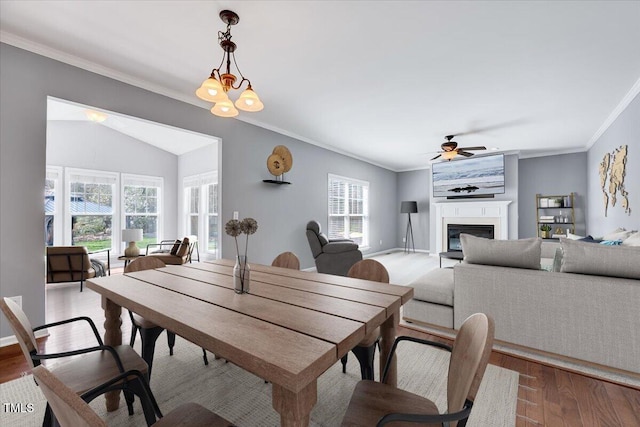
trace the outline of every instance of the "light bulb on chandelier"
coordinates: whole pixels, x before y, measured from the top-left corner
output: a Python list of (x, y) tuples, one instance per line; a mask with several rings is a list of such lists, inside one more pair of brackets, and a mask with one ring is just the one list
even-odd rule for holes
[[(231, 41), (231, 26), (239, 23), (239, 16), (234, 12), (227, 10), (222, 10), (219, 15), (222, 21), (228, 25), (225, 32), (219, 31), (218, 36), (219, 43), (224, 52), (220, 66), (212, 70), (211, 74), (196, 91), (196, 95), (203, 100), (215, 103), (211, 111), (214, 115), (222, 117), (234, 117), (238, 115), (238, 109), (249, 112), (260, 111), (265, 107), (253, 89), (250, 81), (243, 76), (238, 67), (235, 58), (235, 52), (237, 45)], [(246, 80), (247, 87), (235, 102), (235, 107), (229, 98), (227, 93), (232, 89), (236, 90), (240, 89)], [(237, 79), (231, 71), (231, 59), (241, 79), (238, 85), (234, 85)], [(219, 71), (225, 66), (222, 73)]]

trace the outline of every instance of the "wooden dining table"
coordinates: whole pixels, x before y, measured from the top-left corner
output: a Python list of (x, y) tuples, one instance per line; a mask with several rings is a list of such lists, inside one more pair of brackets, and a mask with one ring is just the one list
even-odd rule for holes
[[(102, 303), (105, 313), (105, 345), (118, 345), (122, 343), (121, 312), (124, 307), (200, 346), (271, 383), (273, 408), (281, 415), (281, 426), (308, 426), (311, 411), (317, 400), (317, 378), (360, 342), (368, 332), (381, 327), (381, 342), (380, 375), (394, 340), (401, 305), (413, 297), (413, 288), (344, 277), (255, 264), (251, 264), (250, 293), (235, 294), (233, 283), (233, 261), (221, 259), (211, 262), (203, 262), (91, 279), (87, 281), (87, 287), (102, 295)], [(107, 411), (113, 411), (119, 407), (119, 391), (107, 394)], [(395, 386), (397, 359), (392, 365), (386, 382)]]

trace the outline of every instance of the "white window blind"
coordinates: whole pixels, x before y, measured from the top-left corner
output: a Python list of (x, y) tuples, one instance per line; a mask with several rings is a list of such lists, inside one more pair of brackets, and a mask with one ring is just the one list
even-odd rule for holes
[(183, 188), (190, 187), (200, 187), (204, 185), (213, 184), (217, 183), (217, 172), (212, 172), (184, 177), (183, 182)]
[(68, 182), (76, 182), (88, 184), (104, 184), (108, 185), (117, 183), (118, 174), (114, 173), (98, 171), (94, 171), (74, 169), (70, 169), (68, 172)]
[(328, 182), (328, 233), (330, 239), (346, 238), (353, 240), (361, 246), (365, 247), (369, 245), (369, 228), (368, 205), (369, 183), (351, 178), (329, 175)]
[(163, 178), (159, 177), (139, 175), (127, 174), (122, 174), (122, 180), (123, 186), (153, 187), (163, 187)]

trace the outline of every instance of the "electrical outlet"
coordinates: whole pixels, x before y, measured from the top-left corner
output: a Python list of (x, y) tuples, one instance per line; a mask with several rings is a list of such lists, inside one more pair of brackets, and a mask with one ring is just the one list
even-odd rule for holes
[(379, 242), (380, 247), (381, 245), (382, 247), (383, 242), (381, 239)]
[(9, 299), (13, 300), (22, 310), (22, 296), (12, 296), (14, 297), (9, 297)]
[(234, 211), (233, 214), (233, 218), (234, 220), (238, 220), (239, 218), (239, 213), (238, 211)]
[(402, 239), (403, 243), (406, 243), (406, 237), (403, 237)]

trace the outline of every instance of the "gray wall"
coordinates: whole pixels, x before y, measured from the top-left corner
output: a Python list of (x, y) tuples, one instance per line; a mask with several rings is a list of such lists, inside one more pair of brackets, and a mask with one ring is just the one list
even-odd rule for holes
[[(258, 220), (260, 229), (250, 238), (249, 259), (254, 262), (269, 263), (281, 251), (292, 250), (300, 256), (303, 268), (313, 265), (305, 234), (306, 221), (316, 218), (326, 227), (327, 221), (327, 174), (331, 173), (369, 181), (371, 185), (370, 205), (372, 250), (382, 250), (395, 247), (397, 239), (396, 173), (271, 132), (237, 120), (214, 117), (207, 109), (194, 106), (4, 44), (0, 44), (0, 184), (2, 198), (0, 213), (0, 270), (1, 296), (23, 295), (23, 308), (34, 326), (45, 322), (44, 261), (42, 227), (44, 216), (42, 200), (46, 163), (46, 99), (51, 96), (222, 138), (222, 222), (232, 217), (232, 211), (238, 210), (241, 217), (252, 216)], [(294, 166), (286, 178), (294, 183), (289, 186), (278, 186), (262, 183), (269, 175), (266, 169), (266, 159), (275, 145), (287, 145), (293, 154)], [(232, 239), (225, 235), (223, 239), (223, 257), (232, 258), (234, 254)], [(13, 334), (1, 315), (0, 337)], [(15, 253), (31, 255), (15, 257)]]
[[(640, 96), (637, 96), (587, 152), (587, 180), (588, 186), (587, 213), (587, 233), (598, 237), (619, 227), (623, 227), (629, 230), (640, 230)], [(627, 214), (621, 206), (619, 197), (616, 206), (609, 205), (606, 218), (604, 214), (604, 202), (599, 179), (599, 164), (602, 160), (605, 153), (611, 152), (622, 145), (628, 145), (627, 156), (625, 186), (628, 192), (629, 205), (632, 214)]]
[(175, 236), (177, 223), (177, 172), (178, 160), (177, 156), (97, 123), (76, 121), (47, 121), (46, 165), (60, 166), (164, 177), (163, 211), (162, 238)]
[(536, 194), (549, 195), (560, 195), (574, 193), (574, 212), (576, 225), (575, 234), (586, 235), (585, 227), (587, 188), (587, 154), (585, 152), (569, 154), (522, 159), (519, 162), (519, 232), (520, 238), (537, 237), (537, 225), (535, 200)]
[[(396, 212), (400, 213), (400, 205), (402, 201), (418, 201), (418, 213), (411, 215), (413, 234), (415, 242), (415, 249), (429, 251), (430, 249), (430, 217), (431, 213), (430, 204), (431, 180), (431, 169), (426, 169), (422, 170), (412, 171), (398, 173), (398, 179), (396, 205)], [(396, 244), (397, 247), (404, 248), (403, 238), (405, 238), (408, 219), (408, 214), (398, 214), (397, 231), (398, 238)]]

